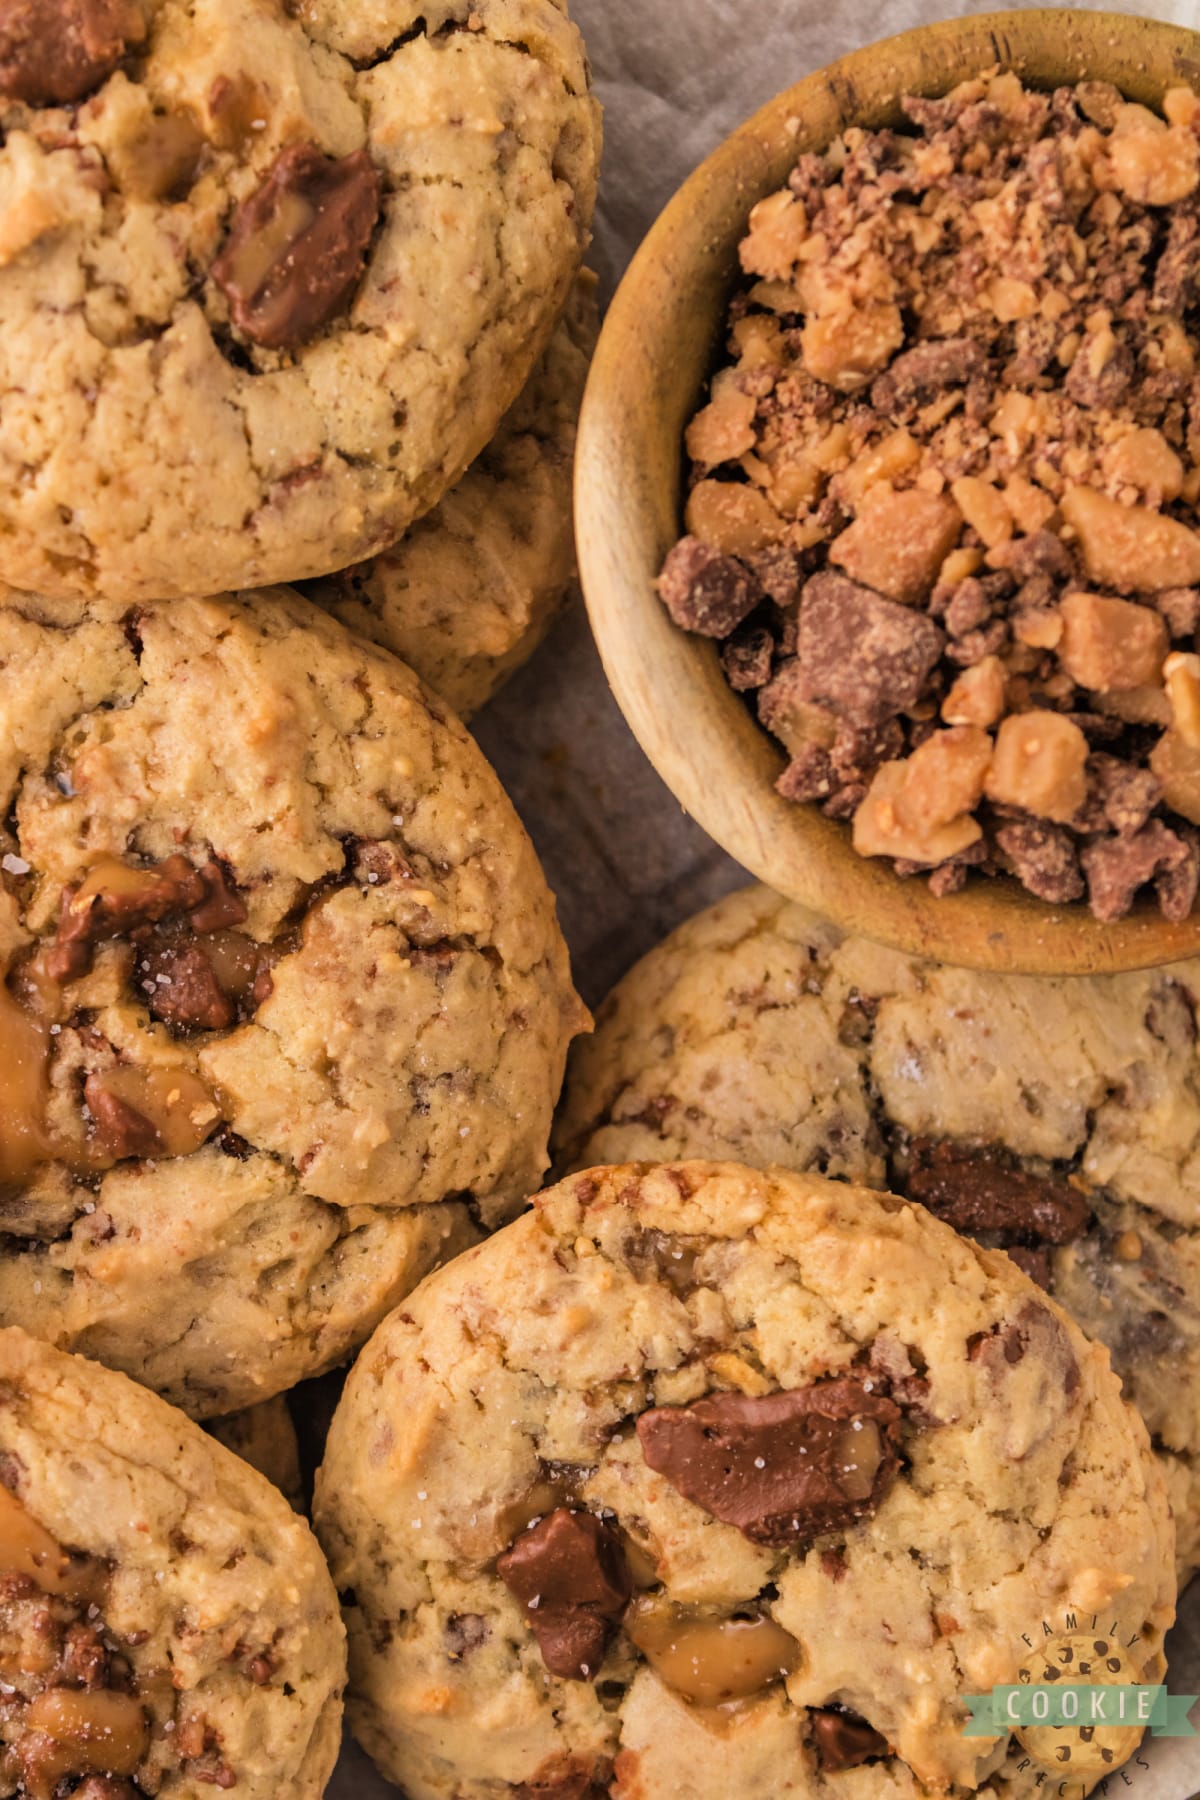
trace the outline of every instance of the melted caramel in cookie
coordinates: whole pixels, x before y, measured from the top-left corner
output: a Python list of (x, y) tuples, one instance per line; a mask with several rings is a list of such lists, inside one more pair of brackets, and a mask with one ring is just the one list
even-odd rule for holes
[(0, 1484), (0, 1569), (29, 1577), (45, 1592), (54, 1595), (64, 1594), (67, 1584), (68, 1558), (56, 1539), (41, 1526), (8, 1488)]
[[(34, 1800), (54, 1800), (65, 1777), (132, 1776), (147, 1755), (151, 1723), (141, 1698), (131, 1687), (130, 1665), (101, 1621), (110, 1574), (104, 1562), (86, 1555), (68, 1554), (7, 1486), (0, 1485), (0, 1572), (23, 1579), (6, 1589), (0, 1612), (4, 1650), (0, 1657), (0, 1679), (6, 1695), (21, 1696), (19, 1713), (7, 1716), (0, 1779), (19, 1779), (19, 1791)], [(86, 1671), (86, 1684), (80, 1687), (81, 1669)], [(84, 1659), (69, 1667), (71, 1656)]]
[(24, 1183), (37, 1165), (56, 1154), (45, 1120), (48, 1092), (49, 1021), (23, 1009), (0, 980), (0, 1185)]
[[(52, 1159), (81, 1174), (102, 1172), (130, 1153), (97, 1123), (86, 1136), (81, 1118), (79, 1137), (67, 1139), (55, 1135), (48, 1120), (51, 1033), (60, 1013), (60, 988), (46, 978), (37, 957), (24, 963), (18, 973), (21, 998), (0, 978), (0, 1187), (24, 1185), (39, 1165)], [(103, 1091), (144, 1120), (158, 1140), (156, 1153), (169, 1158), (189, 1155), (206, 1142), (221, 1114), (209, 1086), (185, 1066), (148, 1068), (120, 1064), (93, 1078)]]
[(678, 1605), (658, 1595), (634, 1600), (623, 1621), (624, 1632), (667, 1686), (697, 1705), (711, 1707), (750, 1697), (780, 1681), (797, 1668), (802, 1657), (798, 1641), (765, 1614), (743, 1619)]

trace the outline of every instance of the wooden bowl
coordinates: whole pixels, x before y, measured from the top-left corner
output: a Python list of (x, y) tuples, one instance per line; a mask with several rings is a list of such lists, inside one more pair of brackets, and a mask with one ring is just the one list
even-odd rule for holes
[(900, 122), (899, 95), (936, 96), (995, 62), (1010, 66), (1036, 88), (1101, 78), (1141, 102), (1158, 104), (1165, 89), (1180, 81), (1200, 87), (1200, 33), (1119, 14), (1054, 9), (991, 14), (923, 27), (866, 48), (797, 83), (726, 140), (688, 181), (652, 228), (613, 302), (598, 348), (583, 408), (577, 452), (576, 509), (581, 573), (592, 626), (615, 697), (647, 755), (680, 802), (725, 850), (771, 887), (854, 931), (914, 953), (968, 966), (1043, 974), (1086, 974), (1156, 965), (1200, 951), (1200, 907), (1185, 923), (1168, 923), (1147, 902), (1114, 925), (1097, 922), (1082, 903), (1058, 908), (1032, 898), (1011, 878), (972, 878), (960, 893), (937, 900), (922, 879), (902, 880), (887, 864), (857, 857), (848, 831), (813, 808), (784, 801), (773, 789), (786, 759), (725, 682), (715, 646), (675, 627), (651, 585), (680, 529), (684, 432), (715, 360), (750, 208), (784, 183), (800, 152), (822, 149), (850, 124), (879, 127)]

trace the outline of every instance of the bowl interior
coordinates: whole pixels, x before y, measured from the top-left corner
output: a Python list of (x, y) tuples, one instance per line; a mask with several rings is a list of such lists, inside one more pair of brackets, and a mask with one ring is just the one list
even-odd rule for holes
[(679, 191), (642, 245), (609, 311), (585, 400), (577, 449), (576, 510), (581, 574), (592, 626), (614, 694), (644, 750), (683, 806), (739, 862), (778, 891), (854, 930), (909, 952), (969, 966), (1041, 973), (1088, 973), (1149, 966), (1200, 951), (1200, 908), (1184, 923), (1170, 923), (1145, 902), (1115, 925), (1097, 922), (1082, 904), (1056, 908), (1033, 899), (1012, 879), (972, 878), (960, 893), (936, 900), (923, 880), (903, 880), (886, 864), (857, 857), (847, 830), (811, 807), (786, 802), (773, 791), (785, 757), (725, 682), (715, 647), (676, 628), (654, 593), (653, 582), (679, 531), (683, 472), (682, 437), (714, 362), (749, 211), (760, 198), (782, 185), (802, 151), (822, 149), (851, 123), (875, 127), (899, 122), (901, 93), (936, 96), (995, 62), (1014, 68), (1029, 85), (1045, 88), (1089, 78), (1110, 81), (1130, 97), (1155, 105), (1172, 83), (1200, 86), (1200, 33), (1124, 15), (1055, 9), (991, 14), (924, 27), (864, 49), (797, 83), (727, 139)]

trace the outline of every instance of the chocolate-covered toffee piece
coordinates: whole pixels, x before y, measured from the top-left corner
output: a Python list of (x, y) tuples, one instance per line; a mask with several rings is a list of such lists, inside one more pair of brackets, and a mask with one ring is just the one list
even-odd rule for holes
[(749, 570), (732, 557), (724, 556), (690, 536), (675, 546), (667, 559), (657, 585), (660, 597), (677, 624), (702, 635), (723, 638), (731, 633), (763, 597), (763, 592)]
[(292, 145), (281, 152), (265, 182), (236, 212), (223, 250), (213, 266), (213, 277), (228, 299), (234, 323), (247, 338), (263, 348), (298, 349), (347, 306), (364, 270), (366, 254), (380, 211), (381, 179), (365, 150), (335, 161), (312, 145)]
[(115, 69), (130, 47), (141, 44), (146, 32), (145, 18), (135, 0), (4, 0), (0, 7), (0, 95), (33, 106), (65, 105), (79, 101), (99, 86)]
[(60, 900), (58, 929), (53, 947), (46, 955), (46, 970), (53, 980), (63, 982), (77, 979), (90, 971), (94, 944), (132, 935), (143, 927), (197, 909), (201, 917), (212, 892), (206, 871), (197, 870), (183, 855), (172, 855), (161, 864), (142, 867), (110, 857), (100, 859), (90, 869), (83, 882), (64, 889)]
[(905, 1185), (907, 1192), (958, 1230), (975, 1235), (991, 1233), (1053, 1245), (1070, 1243), (1085, 1232), (1092, 1212), (1086, 1196), (1068, 1181), (1014, 1166), (994, 1147), (971, 1147), (951, 1142), (922, 1139), (913, 1142)]
[(833, 1709), (814, 1709), (810, 1715), (810, 1726), (820, 1766), (826, 1772), (839, 1772), (889, 1754), (887, 1740), (860, 1716), (848, 1711)]
[(755, 1542), (775, 1546), (806, 1543), (819, 1534), (857, 1520), (878, 1506), (901, 1466), (895, 1442), (901, 1409), (866, 1382), (845, 1376), (805, 1388), (758, 1397), (741, 1394), (714, 1395), (685, 1408), (656, 1408), (638, 1419), (637, 1432), (647, 1464), (667, 1477), (681, 1493)]
[(570, 1680), (595, 1680), (608, 1642), (632, 1595), (632, 1584), (619, 1539), (609, 1527), (590, 1513), (558, 1508), (523, 1533), (496, 1564), (507, 1587), (524, 1608), (549, 1672)]
[[(1002, 1744), (967, 1739), (961, 1724), (981, 1666), (1015, 1682), (1024, 1646), (995, 1632), (997, 1592), (1013, 1616), (1043, 1617), (1048, 1570), (1066, 1594), (1112, 1592), (1141, 1625), (1140, 1651), (1154, 1680), (1174, 1595), (1168, 1503), (1141, 1426), (1123, 1401), (1108, 1360), (1002, 1256), (974, 1245), (917, 1204), (842, 1183), (724, 1163), (627, 1162), (593, 1167), (543, 1192), (521, 1217), (436, 1273), (384, 1322), (352, 1371), (329, 1433), (313, 1513), (343, 1597), (351, 1645), (350, 1725), (382, 1771), (404, 1791), (440, 1800), (605, 1793), (643, 1800), (721, 1800), (752, 1794), (826, 1800), (837, 1781), (861, 1795), (1001, 1796), (1021, 1781)], [(670, 1115), (642, 1096), (650, 1129), (672, 1130)]]

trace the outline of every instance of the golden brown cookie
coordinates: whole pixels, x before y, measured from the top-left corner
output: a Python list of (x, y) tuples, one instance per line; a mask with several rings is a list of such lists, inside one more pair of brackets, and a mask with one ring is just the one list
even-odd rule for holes
[(341, 1360), (429, 1267), (517, 1209), (546, 1166), (546, 1139), (569, 1038), (585, 1021), (539, 863), (496, 778), (465, 730), (404, 666), (283, 590), (123, 608), (17, 596), (0, 613), (0, 1009), (5, 1042), (0, 1162), (6, 1229), (0, 1256), (0, 1319), (130, 1372), (200, 1416), (238, 1410)]
[(600, 135), (582, 43), (561, 0), (384, 0), (365, 6), (330, 0), (266, 5), (250, 0), (37, 0), (0, 20), (0, 309), (0, 578), (47, 593), (155, 599), (325, 574), (387, 546), (449, 487), (489, 440), (545, 346), (589, 239)]
[(1029, 1760), (1005, 1735), (966, 1737), (964, 1695), (1015, 1681), (1044, 1619), (1113, 1609), (1147, 1681), (1157, 1680), (1174, 1600), (1174, 1535), (1162, 1482), (1141, 1421), (1123, 1399), (1106, 1354), (1012, 1264), (899, 1198), (812, 1177), (720, 1163), (595, 1168), (551, 1188), (515, 1223), (433, 1275), (379, 1329), (351, 1374), (329, 1438), (315, 1505), (316, 1524), (345, 1603), (351, 1655), (350, 1723), (365, 1748), (413, 1800), (488, 1800), (503, 1793), (592, 1800), (723, 1800), (749, 1794), (916, 1800), (919, 1795), (1033, 1794)]

